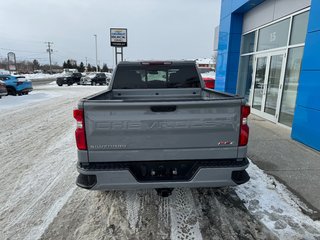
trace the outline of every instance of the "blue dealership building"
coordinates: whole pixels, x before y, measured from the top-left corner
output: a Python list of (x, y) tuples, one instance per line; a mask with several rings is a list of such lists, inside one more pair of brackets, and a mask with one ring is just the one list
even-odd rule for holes
[(219, 33), (218, 54), (216, 70), (216, 90), (243, 95), (252, 109), (252, 113), (275, 123), (288, 127), (292, 130), (292, 138), (319, 151), (320, 150), (320, 14), (320, 0), (222, 0)]

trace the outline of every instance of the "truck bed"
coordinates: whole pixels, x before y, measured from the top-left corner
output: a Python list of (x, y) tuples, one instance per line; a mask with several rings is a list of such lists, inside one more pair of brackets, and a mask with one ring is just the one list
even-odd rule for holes
[(222, 100), (238, 100), (243, 98), (234, 95), (220, 92), (210, 89), (205, 89), (195, 88), (193, 89), (144, 89), (134, 90), (130, 89), (126, 90), (125, 89), (119, 90), (107, 90), (87, 97), (81, 100), (87, 102), (87, 101), (96, 102), (102, 101), (105, 102), (141, 102), (150, 101), (154, 102), (163, 101), (199, 101)]

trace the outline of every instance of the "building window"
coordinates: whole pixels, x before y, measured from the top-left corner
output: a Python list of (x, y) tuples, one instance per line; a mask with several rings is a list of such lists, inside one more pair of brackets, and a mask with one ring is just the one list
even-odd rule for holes
[(266, 27), (261, 29), (259, 32), (258, 49), (258, 51), (261, 51), (270, 49), (283, 47), (287, 46), (288, 37), (289, 31), (290, 19), (287, 19), (282, 21)]
[(283, 93), (281, 105), (279, 122), (288, 126), (292, 127), (293, 116), (294, 114), (296, 101), (298, 84), (300, 76), (301, 65), (304, 47), (300, 47), (296, 48), (290, 48), (288, 58), (286, 69), (284, 84), (283, 89)]
[(303, 44), (305, 41), (307, 30), (308, 23), (309, 17), (309, 11), (304, 13), (294, 16), (292, 24), (292, 30), (291, 34), (290, 45), (299, 44)]
[(255, 51), (254, 47), (255, 45), (255, 41), (256, 33), (255, 31), (250, 33), (249, 33), (243, 36), (242, 41), (241, 52), (242, 54), (251, 53)]

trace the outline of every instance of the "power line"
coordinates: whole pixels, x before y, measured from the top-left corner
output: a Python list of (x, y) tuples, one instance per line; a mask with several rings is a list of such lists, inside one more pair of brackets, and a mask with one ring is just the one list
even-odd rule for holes
[(30, 51), (22, 50), (12, 49), (4, 48), (0, 48), (2, 50), (10, 51), (17, 52), (33, 53), (38, 53), (36, 54), (41, 53), (45, 53), (43, 52), (38, 52)]

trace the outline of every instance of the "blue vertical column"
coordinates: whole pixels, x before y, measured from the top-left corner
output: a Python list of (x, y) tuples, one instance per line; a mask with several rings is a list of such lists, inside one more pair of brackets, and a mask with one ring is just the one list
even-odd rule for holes
[(308, 31), (305, 44), (304, 56), (302, 63), (302, 68), (299, 82), (297, 99), (296, 103), (296, 107), (292, 129), (292, 138), (320, 151), (320, 76), (320, 63), (319, 59), (320, 53), (320, 0), (312, 0), (309, 20)]
[(233, 13), (233, 1), (224, 0), (222, 2), (221, 17), (220, 22), (218, 51), (217, 68), (215, 88), (216, 90), (221, 91), (232, 93), (236, 93), (237, 79), (239, 62), (240, 54), (240, 47), (242, 30), (243, 16), (242, 14)]

